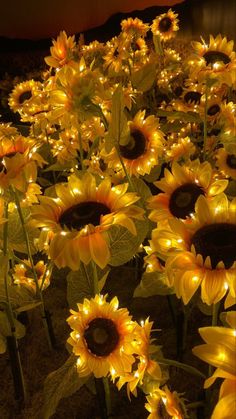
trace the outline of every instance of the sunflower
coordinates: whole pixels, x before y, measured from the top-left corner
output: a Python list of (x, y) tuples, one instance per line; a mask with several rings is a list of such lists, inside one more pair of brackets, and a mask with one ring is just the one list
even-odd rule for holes
[[(127, 391), (129, 399), (132, 392), (137, 397), (137, 386), (143, 384), (144, 379), (147, 375), (158, 382), (157, 386), (160, 383), (162, 378), (162, 374), (161, 369), (157, 362), (151, 359), (150, 352), (150, 348), (152, 341), (150, 337), (152, 328), (153, 322), (149, 322), (149, 319), (146, 319), (139, 327), (138, 323), (135, 329), (135, 334), (136, 342), (133, 344), (135, 349), (135, 362), (131, 372), (128, 372), (124, 375), (120, 375), (117, 385), (119, 391), (123, 385), (127, 383)], [(112, 372), (112, 378), (114, 379), (118, 376)]]
[(178, 23), (178, 14), (176, 14), (170, 9), (169, 8), (168, 12), (162, 14), (156, 17), (153, 21), (151, 28), (153, 35), (159, 35), (161, 39), (165, 42), (169, 40), (175, 36), (175, 32), (179, 30)]
[(172, 102), (173, 107), (178, 111), (189, 112), (195, 112), (199, 113), (201, 99), (204, 91), (204, 88), (202, 84), (196, 83), (188, 83), (188, 86), (183, 88), (182, 94), (181, 94), (179, 99)]
[(106, 50), (106, 48), (104, 44), (99, 42), (96, 40), (94, 41), (93, 41), (87, 45), (83, 45), (81, 48), (81, 55), (84, 59), (87, 65), (91, 65), (93, 62), (93, 68), (95, 68), (102, 65), (103, 61), (103, 56)]
[(4, 189), (11, 185), (23, 192), (26, 192), (29, 183), (35, 182), (37, 175), (37, 168), (36, 161), (43, 164), (44, 160), (36, 153), (37, 147), (35, 141), (29, 138), (18, 135), (15, 137), (10, 138), (4, 137), (0, 140), (0, 186)]
[[(14, 283), (20, 286), (24, 286), (35, 294), (36, 292), (36, 286), (33, 274), (31, 267), (31, 264), (29, 260), (23, 260), (21, 264), (15, 264), (13, 273)], [(47, 268), (43, 261), (41, 259), (34, 267), (38, 280), (38, 285), (44, 290), (49, 286), (51, 273)]]
[(109, 41), (106, 44), (106, 51), (103, 57), (104, 63), (103, 67), (106, 71), (107, 69), (109, 73), (119, 73), (125, 70), (127, 66), (127, 52), (123, 46), (124, 40), (125, 40), (124, 36), (121, 35), (117, 37), (114, 37)]
[[(133, 120), (128, 122), (129, 133), (129, 142), (125, 145), (119, 145), (119, 150), (127, 170), (130, 175), (136, 175), (134, 176), (149, 174), (152, 168), (158, 164), (158, 159), (161, 154), (164, 141), (163, 133), (158, 128), (158, 121), (153, 114), (145, 118), (145, 110), (143, 111), (139, 111), (135, 116)], [(109, 155), (108, 155), (106, 160), (109, 167), (113, 167), (117, 170), (121, 170), (122, 168), (116, 149), (114, 147)]]
[(75, 36), (70, 37), (67, 37), (67, 35), (65, 31), (61, 31), (59, 35), (56, 40), (53, 40), (53, 45), (50, 49), (51, 56), (49, 56), (45, 57), (45, 61), (49, 66), (54, 67), (56, 68), (61, 67), (66, 64), (72, 59), (76, 46), (75, 40)]
[(228, 184), (227, 179), (222, 179), (218, 180), (209, 162), (200, 163), (198, 159), (182, 166), (175, 162), (172, 165), (171, 170), (164, 168), (164, 177), (160, 180), (153, 183), (164, 193), (160, 193), (149, 198), (148, 203), (148, 208), (152, 209), (149, 217), (152, 221), (156, 222), (168, 219), (174, 217), (189, 221), (194, 210), (197, 199), (201, 194), (209, 198), (218, 194), (219, 194), (225, 190)]
[(33, 217), (36, 221), (36, 226), (41, 227), (50, 234), (54, 235), (49, 246), (49, 253), (50, 257), (59, 268), (67, 266), (74, 270), (79, 269), (80, 264), (80, 260), (86, 264), (93, 260), (96, 264), (102, 268), (106, 266), (110, 258), (108, 231), (112, 225), (118, 224), (128, 229), (132, 234), (136, 234), (136, 228), (133, 219), (142, 219), (143, 210), (139, 207), (132, 205), (140, 198), (134, 193), (127, 193), (128, 184), (124, 184), (111, 187), (111, 181), (107, 178), (97, 186), (95, 178), (92, 174), (87, 173), (80, 179), (73, 174), (69, 179), (67, 184), (62, 184), (56, 185), (56, 192), (57, 198), (52, 198), (45, 196), (39, 198), (41, 205), (35, 205), (32, 209)]
[(123, 33), (127, 36), (131, 36), (131, 38), (136, 39), (141, 37), (145, 37), (147, 32), (149, 29), (149, 25), (144, 23), (143, 21), (136, 17), (137, 18), (131, 18), (125, 19), (121, 21), (121, 28)]
[(183, 419), (186, 417), (186, 411), (183, 400), (179, 396), (177, 392), (171, 392), (166, 385), (162, 389), (158, 388), (152, 393), (150, 395), (146, 396), (148, 403), (145, 404), (146, 409), (150, 412), (150, 414), (147, 419), (162, 419), (164, 418)]
[(228, 305), (228, 298), (235, 300), (236, 294), (235, 284), (236, 268), (236, 198), (229, 202), (225, 194), (223, 193), (214, 197), (209, 201), (202, 195), (199, 196), (195, 206), (195, 215), (190, 223), (184, 223), (180, 220), (174, 218), (169, 220), (169, 225), (161, 225), (156, 229), (155, 240), (153, 239), (156, 248), (166, 259), (166, 272), (169, 279), (170, 285), (174, 287), (177, 297), (183, 299), (184, 304), (187, 304), (201, 284), (201, 295), (203, 302), (209, 305), (217, 303), (229, 292), (225, 304)]
[(230, 327), (203, 327), (198, 330), (201, 336), (206, 343), (193, 348), (193, 353), (198, 357), (216, 368), (216, 369), (212, 376), (205, 381), (204, 387), (207, 388), (214, 383), (217, 378), (223, 378), (224, 380), (220, 387), (219, 400), (215, 407), (211, 417), (211, 419), (234, 419), (235, 415), (236, 397), (236, 311), (231, 311), (226, 313), (226, 321)]
[(166, 145), (164, 149), (165, 157), (166, 162), (171, 162), (179, 160), (185, 158), (183, 159), (188, 159), (195, 154), (196, 150), (195, 146), (190, 139), (189, 136), (179, 137), (177, 139), (171, 134), (167, 139)]
[(227, 148), (220, 148), (217, 152), (215, 158), (216, 156), (216, 163), (218, 168), (221, 173), (227, 177), (231, 177), (232, 179), (236, 180), (236, 148), (235, 144), (232, 143), (227, 146)]
[(35, 106), (34, 104), (34, 100), (38, 98), (38, 97), (41, 93), (42, 87), (41, 83), (33, 80), (29, 80), (18, 84), (16, 86), (11, 93), (9, 97), (9, 106), (13, 112), (17, 112), (22, 113), (20, 112), (28, 113), (31, 108)]
[(106, 301), (107, 296), (97, 295), (91, 300), (85, 299), (83, 304), (78, 304), (78, 311), (71, 310), (71, 315), (67, 320), (73, 331), (70, 335), (68, 342), (73, 348), (73, 352), (78, 357), (77, 364), (78, 372), (83, 371), (83, 375), (87, 375), (93, 373), (96, 378), (103, 377), (115, 371), (119, 374), (131, 371), (132, 365), (134, 361), (133, 352), (134, 330), (136, 326), (135, 322), (131, 320), (128, 310), (124, 308), (118, 309), (118, 300), (116, 296), (109, 302)]
[(235, 82), (236, 64), (236, 56), (233, 50), (234, 46), (234, 40), (228, 41), (226, 37), (222, 38), (221, 33), (214, 38), (211, 34), (208, 45), (202, 37), (202, 42), (191, 42), (194, 49), (195, 55), (189, 59), (190, 74), (197, 76), (199, 80), (203, 80), (209, 77), (214, 77), (222, 83), (224, 83), (230, 86)]

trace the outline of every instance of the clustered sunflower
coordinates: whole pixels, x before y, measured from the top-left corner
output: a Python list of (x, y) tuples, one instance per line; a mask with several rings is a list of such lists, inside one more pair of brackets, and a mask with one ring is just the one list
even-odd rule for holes
[[(173, 292), (186, 305), (200, 296), (203, 303), (213, 307), (222, 302), (226, 309), (236, 303), (236, 200), (235, 195), (236, 167), (236, 106), (235, 101), (236, 75), (236, 59), (233, 41), (219, 34), (215, 37), (210, 35), (209, 41), (193, 42), (185, 48), (174, 48), (173, 40), (178, 30), (178, 14), (170, 9), (165, 13), (159, 15), (149, 24), (136, 17), (122, 20), (120, 33), (104, 43), (94, 41), (86, 46), (83, 36), (78, 40), (62, 31), (55, 40), (45, 61), (48, 67), (39, 81), (29, 80), (15, 85), (8, 102), (11, 110), (19, 113), (22, 122), (30, 124), (29, 135), (23, 135), (14, 127), (7, 123), (0, 124), (0, 214), (2, 251), (7, 248), (6, 231), (23, 219), (20, 240), (26, 236), (28, 252), (32, 247), (34, 263), (29, 256), (20, 262), (10, 239), (11, 258), (11, 277), (14, 288), (24, 287), (36, 294), (37, 288), (44, 289), (49, 285), (50, 272), (42, 260), (37, 259), (39, 251), (58, 268), (67, 268), (75, 272), (97, 267), (101, 272), (111, 266), (118, 266), (134, 256), (140, 247), (144, 270), (138, 290), (145, 290), (146, 296)], [(97, 294), (92, 298), (79, 299), (78, 311), (72, 310), (68, 322), (73, 330), (68, 341), (77, 360), (77, 369), (80, 376), (109, 377), (118, 388), (126, 387), (128, 396), (137, 395), (140, 387), (147, 395), (146, 408), (150, 414), (148, 419), (169, 418), (181, 419), (187, 417), (183, 399), (166, 384), (167, 379), (157, 362), (162, 353), (152, 337), (153, 323), (148, 317), (140, 326), (131, 316), (126, 308), (118, 308), (117, 296), (108, 303), (108, 296)], [(227, 413), (235, 401), (229, 386), (235, 384), (232, 342), (235, 330), (201, 328), (200, 333), (208, 344), (194, 349), (194, 353), (218, 368), (213, 378), (218, 376), (225, 379), (220, 392), (220, 399), (213, 413), (212, 419), (220, 419), (221, 408)], [(22, 244), (17, 243), (17, 250), (22, 251)], [(33, 278), (32, 268), (36, 273), (38, 281)], [(220, 357), (218, 349), (223, 351), (224, 359)], [(152, 293), (152, 287), (162, 291)], [(231, 326), (233, 316), (228, 314)]]

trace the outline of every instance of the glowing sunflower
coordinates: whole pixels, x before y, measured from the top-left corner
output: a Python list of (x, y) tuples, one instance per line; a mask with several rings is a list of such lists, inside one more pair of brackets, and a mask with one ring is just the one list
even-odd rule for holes
[(210, 163), (206, 162), (202, 163), (198, 160), (194, 160), (188, 164), (182, 166), (175, 162), (172, 164), (171, 171), (165, 168), (164, 172), (164, 176), (161, 180), (153, 183), (163, 192), (148, 199), (148, 207), (152, 210), (149, 217), (152, 221), (156, 222), (175, 217), (189, 221), (191, 216), (194, 211), (196, 201), (199, 196), (203, 195), (209, 198), (223, 192), (226, 188), (229, 182), (225, 179), (217, 180), (216, 176), (212, 169)]
[[(34, 279), (30, 261), (28, 260), (23, 260), (21, 264), (16, 264), (14, 267), (13, 277), (14, 279), (14, 283), (19, 285), (24, 286), (30, 290), (35, 294), (36, 292), (36, 285)], [(50, 270), (46, 270), (46, 266), (42, 260), (38, 262), (34, 267), (37, 275), (39, 288), (42, 286), (42, 289), (46, 289), (49, 286), (51, 273)]]
[(16, 86), (13, 90), (9, 97), (9, 106), (13, 111), (14, 112), (28, 112), (30, 107), (34, 107), (33, 101), (40, 95), (42, 88), (41, 83), (33, 80), (29, 80), (18, 84)]
[(146, 34), (149, 29), (149, 25), (144, 23), (143, 21), (136, 17), (137, 18), (129, 18), (121, 21), (121, 28), (123, 32), (124, 32), (126, 36), (130, 36), (133, 38), (145, 37)]
[[(158, 164), (159, 155), (161, 155), (164, 141), (163, 133), (158, 128), (158, 121), (152, 114), (145, 119), (145, 111), (139, 111), (135, 116), (133, 120), (128, 122), (130, 133), (129, 142), (125, 145), (119, 145), (120, 153), (123, 159), (124, 164), (129, 174), (134, 176), (149, 174), (152, 168), (153, 167)], [(111, 152), (107, 157), (108, 166), (116, 169), (117, 170), (121, 170), (122, 168), (120, 160), (114, 147)]]
[(236, 58), (234, 50), (233, 52), (234, 45), (234, 41), (232, 40), (228, 42), (226, 37), (222, 38), (220, 34), (215, 38), (210, 34), (209, 45), (202, 38), (202, 43), (194, 41), (192, 45), (195, 51), (196, 56), (192, 58), (189, 62), (190, 68), (190, 72), (197, 75), (200, 80), (205, 79), (212, 76), (217, 78), (222, 83), (224, 83), (230, 86), (235, 82), (236, 64)]
[(229, 202), (225, 194), (220, 194), (209, 201), (202, 195), (199, 196), (195, 208), (196, 214), (191, 223), (187, 224), (177, 219), (169, 219), (169, 225), (160, 226), (156, 229), (155, 244), (156, 249), (166, 257), (166, 272), (170, 282), (170, 286), (174, 286), (177, 297), (182, 299), (186, 305), (201, 284), (201, 295), (203, 302), (209, 305), (214, 304), (221, 300), (229, 290), (229, 295), (235, 299), (236, 295), (235, 281), (236, 273), (236, 199)]
[(107, 70), (112, 73), (119, 73), (126, 68), (127, 64), (127, 62), (125, 65), (125, 63), (127, 59), (127, 53), (123, 47), (124, 38), (120, 35), (119, 37), (115, 37), (106, 43), (106, 51), (103, 57), (104, 63), (104, 69)]
[(148, 402), (145, 405), (146, 409), (150, 412), (150, 414), (147, 419), (161, 419), (165, 418), (180, 419), (184, 419), (186, 416), (186, 411), (183, 400), (181, 400), (177, 392), (171, 392), (166, 385), (162, 389), (158, 388), (152, 393), (146, 397)]
[(73, 331), (68, 339), (68, 343), (73, 346), (73, 352), (78, 357), (77, 364), (78, 372), (83, 371), (83, 375), (87, 375), (93, 373), (97, 378), (106, 376), (110, 372), (116, 371), (119, 374), (130, 371), (134, 361), (132, 344), (134, 340), (134, 331), (136, 323), (132, 321), (127, 309), (118, 309), (118, 301), (117, 296), (113, 298), (109, 304), (106, 300), (107, 296), (96, 295), (93, 299), (89, 300), (85, 299), (83, 304), (78, 304), (78, 312), (71, 310), (71, 315), (67, 320)]
[(118, 224), (128, 229), (132, 234), (136, 234), (136, 230), (133, 218), (138, 219), (142, 219), (143, 210), (132, 204), (140, 198), (134, 193), (126, 193), (129, 184), (124, 184), (111, 187), (111, 182), (108, 178), (104, 180), (97, 187), (95, 178), (92, 174), (87, 173), (80, 179), (73, 175), (69, 178), (68, 184), (56, 185), (56, 190), (57, 198), (39, 197), (40, 205), (36, 205), (32, 208), (33, 216), (36, 221), (36, 226), (41, 227), (53, 236), (49, 246), (49, 253), (50, 257), (58, 267), (63, 267), (67, 266), (74, 270), (79, 270), (80, 260), (86, 264), (93, 260), (103, 269), (109, 261), (110, 256), (108, 232), (109, 228), (114, 224)]
[(179, 30), (178, 23), (178, 14), (176, 14), (170, 9), (169, 8), (168, 12), (162, 14), (156, 17), (153, 21), (151, 28), (153, 35), (159, 35), (160, 37), (164, 42), (169, 40), (175, 36), (175, 32)]
[(235, 180), (236, 180), (236, 148), (235, 144), (229, 144), (227, 148), (221, 148), (217, 151), (216, 155), (217, 165), (218, 168), (225, 176), (230, 177)]
[(172, 134), (167, 138), (167, 140), (166, 145), (164, 149), (166, 162), (170, 162), (175, 161), (181, 159), (189, 159), (190, 156), (194, 155), (196, 148), (194, 144), (193, 144), (188, 136), (182, 137), (175, 139)]
[(203, 94), (203, 84), (191, 83), (187, 87), (183, 87), (183, 91), (178, 100), (173, 101), (173, 105), (174, 107), (177, 111), (190, 112), (199, 112), (201, 98)]
[(204, 361), (217, 368), (211, 377), (205, 381), (204, 387), (207, 388), (214, 383), (217, 378), (223, 378), (224, 380), (220, 387), (219, 400), (215, 407), (211, 417), (211, 419), (234, 419), (235, 415), (236, 395), (236, 311), (231, 311), (226, 313), (226, 320), (230, 327), (204, 327), (199, 329), (199, 333), (206, 343), (193, 348), (193, 353)]
[[(137, 386), (143, 384), (144, 378), (148, 375), (152, 377), (152, 379), (157, 381), (157, 385), (161, 382), (162, 376), (161, 369), (157, 362), (151, 359), (150, 352), (150, 346), (152, 342), (150, 335), (153, 323), (146, 319), (141, 326), (137, 325), (135, 330), (135, 334), (136, 342), (133, 344), (135, 349), (135, 362), (131, 372), (127, 372), (125, 375), (121, 375), (117, 383), (119, 391), (123, 385), (127, 383), (127, 391), (129, 399), (132, 392), (137, 397)], [(113, 372), (112, 377), (114, 380), (118, 375)]]
[(75, 40), (75, 36), (70, 37), (67, 37), (67, 35), (65, 31), (61, 31), (59, 35), (56, 40), (53, 40), (53, 45), (50, 49), (51, 56), (45, 57), (45, 61), (49, 66), (54, 67), (56, 68), (61, 67), (67, 63), (72, 59), (74, 50), (75, 50), (76, 46)]
[(34, 182), (37, 176), (37, 168), (36, 161), (42, 163), (45, 161), (36, 153), (37, 147), (34, 140), (19, 135), (11, 138), (2, 138), (0, 141), (0, 185), (3, 189), (7, 188), (10, 184), (22, 192), (26, 192), (29, 183)]

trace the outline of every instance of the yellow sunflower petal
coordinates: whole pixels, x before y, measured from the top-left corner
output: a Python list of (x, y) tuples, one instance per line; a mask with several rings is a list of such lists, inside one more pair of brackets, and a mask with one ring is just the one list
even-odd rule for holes
[(206, 362), (229, 373), (229, 374), (236, 375), (236, 364), (235, 353), (228, 348), (223, 345), (208, 344), (204, 344), (193, 348), (193, 353), (201, 359)]
[(106, 241), (102, 235), (98, 232), (95, 232), (87, 237), (89, 237), (89, 246), (92, 258), (97, 265), (102, 269), (108, 264), (110, 257), (110, 253), (108, 245)]
[(232, 393), (220, 399), (215, 408), (211, 417), (211, 419), (234, 419), (235, 417), (236, 393)]

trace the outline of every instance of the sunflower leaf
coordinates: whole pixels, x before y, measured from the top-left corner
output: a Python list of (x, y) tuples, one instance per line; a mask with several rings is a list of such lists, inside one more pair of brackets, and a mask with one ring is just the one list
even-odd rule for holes
[(44, 397), (43, 414), (43, 418), (46, 419), (50, 418), (56, 411), (57, 407), (59, 403), (62, 398), (68, 397), (73, 394), (81, 388), (86, 382), (89, 379), (90, 375), (84, 377), (80, 377), (77, 371), (76, 366), (76, 358), (73, 353), (64, 364), (60, 368), (53, 372), (48, 375), (45, 381), (44, 388)]
[[(15, 250), (22, 253), (27, 254), (27, 247), (26, 247), (24, 234), (19, 216), (17, 211), (13, 211), (15, 212), (9, 214), (8, 221), (8, 244), (9, 250)], [(39, 233), (38, 229), (32, 228), (27, 224), (30, 216), (30, 212), (27, 208), (22, 208), (23, 218), (24, 216), (25, 226), (28, 234), (30, 245), (31, 251), (33, 254), (37, 251), (34, 245), (34, 239), (38, 237)], [(0, 245), (2, 248), (3, 238), (3, 228), (1, 225), (0, 230)]]
[(156, 295), (166, 295), (173, 294), (174, 291), (169, 287), (165, 284), (165, 275), (164, 273), (156, 272), (145, 272), (142, 277), (142, 279), (140, 283), (136, 288), (134, 291), (134, 297), (142, 297), (144, 298)]
[(113, 266), (119, 266), (129, 261), (135, 254), (138, 250), (140, 245), (145, 238), (148, 230), (148, 221), (135, 220), (135, 224), (137, 232), (134, 236), (129, 230), (124, 227), (116, 225), (112, 226), (108, 233), (110, 242), (110, 246), (111, 258), (109, 264)]
[(156, 112), (156, 116), (161, 117), (166, 117), (170, 119), (171, 120), (181, 120), (185, 122), (190, 122), (194, 123), (195, 121), (197, 123), (201, 121), (200, 117), (197, 113), (193, 112), (173, 111), (168, 111), (160, 109), (159, 108)]
[[(9, 283), (8, 288), (9, 299), (13, 309), (17, 310), (21, 307), (25, 307), (29, 305), (36, 304), (36, 300), (35, 302), (32, 293), (25, 287), (20, 287), (16, 285), (12, 285), (10, 284)], [(6, 294), (3, 278), (0, 278), (0, 306), (2, 302), (3, 303), (7, 303), (7, 299)], [(23, 310), (18, 310), (21, 311)]]
[(107, 152), (110, 152), (112, 148), (118, 144), (125, 145), (129, 142), (129, 131), (126, 117), (124, 111), (124, 102), (122, 86), (120, 84), (116, 89), (112, 97), (111, 120), (109, 127), (108, 134), (105, 140), (105, 147)]
[[(81, 263), (80, 269), (77, 271), (71, 271), (67, 276), (67, 299), (69, 306), (73, 309), (77, 309), (77, 303), (81, 303), (85, 298), (90, 298), (94, 295), (93, 274), (93, 269), (91, 263), (87, 265), (87, 266)], [(108, 267), (102, 270), (97, 265), (97, 272), (99, 284), (99, 290), (101, 290), (105, 284), (109, 271)]]
[(142, 92), (146, 92), (151, 89), (155, 80), (156, 76), (156, 64), (153, 62), (145, 64), (141, 69), (140, 69), (134, 72), (131, 77), (132, 86)]
[[(6, 313), (4, 311), (0, 311), (0, 334), (6, 337), (11, 335), (11, 327), (8, 320)], [(15, 327), (16, 338), (19, 339), (25, 336), (25, 326), (16, 319), (14, 319), (14, 323)]]

